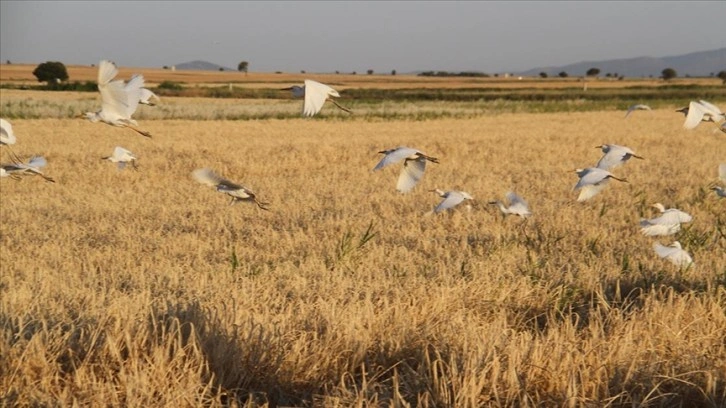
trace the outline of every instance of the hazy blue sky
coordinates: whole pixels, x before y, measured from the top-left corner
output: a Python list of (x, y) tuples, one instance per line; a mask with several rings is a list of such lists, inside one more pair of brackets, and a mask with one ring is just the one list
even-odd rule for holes
[(520, 71), (536, 67), (606, 59), (646, 56), (661, 57), (726, 47), (726, 1), (614, 2), (382, 2), (243, 2), (145, 1), (141, 2), (65, 1), (39, 2), (1, 0), (0, 5), (0, 60), (21, 63), (35, 63), (56, 60), (69, 64), (92, 64), (108, 58), (125, 67), (158, 67), (200, 59), (233, 68), (242, 60), (248, 60), (250, 71), (364, 72), (373, 68), (376, 72), (432, 70), (499, 72)]

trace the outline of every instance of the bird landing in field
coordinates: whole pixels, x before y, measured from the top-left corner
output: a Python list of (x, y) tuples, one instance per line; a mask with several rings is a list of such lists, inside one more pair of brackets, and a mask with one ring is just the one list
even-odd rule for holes
[(208, 168), (203, 168), (192, 171), (192, 177), (200, 183), (210, 186), (215, 187), (217, 191), (227, 194), (231, 197), (230, 205), (242, 201), (254, 202), (257, 206), (263, 210), (270, 210), (266, 207), (270, 204), (258, 201), (256, 195), (251, 189), (223, 178), (215, 173), (214, 171)]
[(351, 110), (340, 105), (332, 98), (337, 98), (341, 96), (336, 90), (329, 86), (313, 80), (305, 80), (303, 86), (296, 85), (288, 88), (283, 88), (283, 90), (291, 90), (294, 97), (298, 98), (303, 97), (304, 101), (302, 115), (310, 118), (320, 112), (326, 101), (330, 101), (336, 106), (345, 112), (352, 113)]
[(653, 246), (656, 253), (660, 258), (664, 258), (680, 268), (688, 268), (694, 264), (691, 256), (686, 251), (682, 249), (680, 242), (676, 241), (667, 246), (655, 242)]
[(503, 217), (505, 217), (510, 214), (516, 215), (521, 217), (526, 218), (532, 215), (527, 202), (520, 196), (513, 192), (507, 192), (506, 198), (510, 205), (506, 206), (502, 201), (498, 200), (489, 202), (489, 204), (496, 205), (501, 212)]
[(423, 177), (427, 160), (435, 163), (439, 163), (437, 158), (429, 156), (416, 149), (404, 146), (400, 146), (395, 148), (381, 151), (378, 152), (385, 155), (373, 170), (373, 172), (389, 165), (404, 161), (404, 165), (400, 173), (397, 184), (397, 190), (402, 193), (406, 193), (412, 190)]
[(137, 158), (128, 150), (120, 146), (116, 146), (111, 156), (102, 157), (102, 160), (107, 160), (113, 163), (117, 163), (118, 169), (120, 170), (124, 169), (127, 164), (130, 162), (135, 170), (138, 167), (136, 162)]
[(113, 126), (126, 127), (146, 137), (151, 137), (150, 133), (138, 128), (138, 123), (130, 117), (135, 113), (142, 98), (142, 89), (144, 85), (144, 79), (142, 75), (134, 75), (127, 84), (122, 80), (113, 80), (118, 73), (118, 69), (112, 61), (103, 60), (99, 62), (98, 83), (98, 88), (101, 95), (102, 103), (101, 109), (95, 112), (87, 112), (79, 116), (94, 123), (99, 121)]

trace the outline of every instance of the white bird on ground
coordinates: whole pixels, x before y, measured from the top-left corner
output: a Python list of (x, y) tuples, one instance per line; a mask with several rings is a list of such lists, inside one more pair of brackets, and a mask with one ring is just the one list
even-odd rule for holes
[(102, 160), (107, 160), (113, 163), (117, 163), (118, 169), (120, 170), (124, 169), (127, 164), (131, 163), (134, 169), (138, 168), (136, 162), (137, 158), (130, 151), (120, 146), (116, 146), (111, 156), (102, 157)]
[(445, 191), (439, 189), (429, 190), (434, 192), (438, 195), (444, 199), (434, 208), (433, 212), (438, 213), (450, 209), (452, 209), (460, 204), (466, 200), (473, 200), (473, 197), (469, 193), (462, 191), (453, 190)]
[(641, 229), (641, 233), (646, 236), (665, 236), (674, 234), (681, 230), (681, 224), (692, 222), (692, 216), (685, 212), (675, 208), (666, 209), (661, 203), (656, 203), (652, 205), (659, 210), (661, 215), (655, 218), (649, 220), (641, 219), (640, 223)]
[(596, 165), (596, 167), (605, 170), (609, 170), (620, 166), (632, 157), (643, 160), (644, 158), (635, 154), (630, 148), (623, 146), (612, 144), (604, 144), (596, 147), (601, 149), (604, 154)]
[(691, 101), (688, 107), (682, 108), (676, 111), (683, 113), (686, 117), (683, 127), (686, 129), (693, 129), (701, 122), (718, 122), (726, 120), (726, 115), (716, 106), (704, 100), (697, 101)]
[[(160, 98), (154, 93), (148, 89), (146, 88), (141, 88), (140, 98), (139, 103), (142, 104), (151, 106), (155, 106), (157, 101), (160, 101)], [(152, 100), (156, 101), (156, 102), (152, 102)]]
[(590, 167), (592, 168), (580, 169), (575, 170), (579, 177), (578, 183), (574, 186), (573, 191), (580, 189), (580, 192), (577, 201), (580, 202), (587, 200), (598, 194), (606, 186), (609, 179), (614, 179), (623, 182), (627, 182), (627, 180), (616, 177), (608, 171), (603, 169)]
[(651, 109), (648, 105), (642, 104), (635, 104), (631, 106), (630, 106), (627, 111), (625, 117), (626, 119), (633, 111), (638, 110), (644, 110), (651, 111)]
[(489, 204), (497, 205), (504, 217), (505, 217), (509, 214), (517, 215), (523, 218), (530, 216), (532, 214), (530, 210), (527, 202), (520, 196), (513, 192), (507, 192), (506, 198), (509, 203), (508, 207), (500, 200), (489, 202)]
[(385, 155), (383, 158), (375, 167), (373, 171), (378, 170), (389, 165), (397, 163), (404, 159), (404, 165), (400, 173), (397, 184), (397, 190), (402, 193), (406, 193), (413, 189), (423, 176), (426, 165), (426, 161), (430, 161), (434, 163), (439, 163), (437, 158), (429, 156), (416, 149), (402, 146), (392, 149), (380, 151), (378, 152)]
[(27, 175), (38, 175), (50, 182), (55, 182), (55, 180), (45, 175), (40, 169), (47, 165), (47, 162), (45, 158), (41, 156), (34, 156), (27, 163), (7, 164), (2, 166), (3, 170), (12, 177), (14, 176)]
[(202, 168), (191, 172), (194, 179), (203, 184), (210, 186), (215, 187), (217, 191), (224, 193), (232, 197), (230, 205), (240, 201), (250, 201), (255, 203), (260, 208), (264, 210), (270, 210), (266, 207), (270, 204), (258, 201), (255, 193), (250, 189), (241, 185), (232, 182), (219, 176), (212, 170), (208, 168)]
[(11, 155), (11, 158), (13, 161), (20, 162), (19, 158), (15, 154), (10, 148), (9, 146), (16, 143), (16, 137), (13, 130), (12, 125), (6, 120), (0, 118), (0, 145), (6, 146)]
[(656, 253), (659, 257), (667, 259), (680, 268), (686, 268), (692, 265), (693, 261), (690, 255), (684, 250), (679, 242), (675, 241), (668, 247), (656, 242), (653, 246)]
[(338, 104), (332, 97), (340, 97), (340, 94), (334, 89), (329, 86), (313, 80), (305, 80), (303, 86), (296, 85), (288, 88), (283, 88), (283, 90), (291, 90), (294, 97), (304, 97), (303, 112), (303, 116), (311, 117), (320, 112), (325, 102), (329, 100), (336, 106), (342, 110), (352, 114), (352, 111)]
[(122, 80), (113, 80), (119, 72), (114, 62), (103, 60), (99, 62), (98, 83), (98, 88), (100, 92), (102, 100), (102, 105), (100, 110), (96, 112), (86, 112), (80, 116), (83, 117), (95, 123), (100, 121), (115, 126), (122, 127), (126, 127), (146, 137), (151, 137), (151, 134), (138, 128), (138, 124), (135, 120), (131, 118), (138, 106), (142, 97), (142, 89), (144, 85), (144, 79), (142, 75), (134, 75), (127, 84)]

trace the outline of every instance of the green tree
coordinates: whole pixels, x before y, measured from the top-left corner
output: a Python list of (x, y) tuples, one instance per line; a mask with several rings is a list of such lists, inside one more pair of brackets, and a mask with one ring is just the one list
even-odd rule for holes
[(662, 76), (663, 79), (667, 81), (676, 77), (677, 76), (677, 72), (674, 69), (670, 68), (666, 68), (661, 72)]
[(33, 72), (33, 74), (39, 82), (46, 82), (50, 84), (68, 80), (69, 78), (65, 65), (63, 63), (55, 61), (47, 61), (49, 62), (42, 63), (37, 66)]
[(726, 83), (726, 70), (723, 70), (717, 73), (719, 74), (715, 75), (722, 80), (725, 85)]
[(372, 69), (368, 69), (367, 72), (368, 75), (372, 75), (374, 72), (374, 70)]
[(549, 75), (545, 72), (540, 72), (539, 75), (541, 78), (547, 78), (548, 76)]
[(586, 76), (596, 76), (600, 73), (600, 69), (594, 67), (589, 69), (586, 72)]
[(246, 61), (241, 61), (238, 65), (238, 70), (239, 72), (243, 72), (246, 74), (248, 73), (248, 69), (249, 63)]
[(558, 74), (559, 77), (564, 78), (568, 77), (568, 74), (564, 71), (563, 71)]

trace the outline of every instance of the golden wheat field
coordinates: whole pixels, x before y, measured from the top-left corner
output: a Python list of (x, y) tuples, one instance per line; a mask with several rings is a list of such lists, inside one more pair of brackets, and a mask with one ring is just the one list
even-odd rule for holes
[[(139, 108), (139, 125), (154, 135), (148, 140), (128, 130), (68, 117), (98, 103), (96, 94), (2, 90), (3, 108), (10, 101), (42, 101), (31, 106), (42, 119), (12, 119), (18, 156), (44, 155), (53, 184), (38, 177), (0, 178), (0, 389), (3, 406), (214, 407), (267, 406), (370, 407), (619, 407), (724, 406), (726, 399), (726, 202), (709, 189), (718, 182), (717, 166), (726, 161), (725, 136), (707, 123), (687, 132), (676, 106), (635, 113), (625, 121), (622, 111), (475, 114), (460, 118), (366, 120), (364, 115), (341, 118), (329, 105), (314, 119), (215, 120), (215, 111), (250, 105), (257, 109), (297, 111), (301, 102), (166, 98), (160, 106)], [(578, 204), (574, 169), (595, 165), (603, 143), (625, 144), (644, 156), (612, 171), (628, 183), (613, 182), (591, 200)], [(400, 166), (371, 171), (382, 156), (379, 151), (400, 145), (411, 146), (439, 159), (409, 195), (394, 190)], [(207, 167), (254, 190), (272, 211), (247, 203), (230, 204), (228, 197), (192, 179), (192, 170)], [(641, 235), (638, 220), (656, 216), (655, 202), (690, 212), (694, 219), (674, 236), (655, 238)], [(501, 199), (512, 189), (527, 199), (534, 215), (526, 220), (503, 216), (489, 201)], [(427, 216), (440, 201), (434, 189), (463, 189), (475, 197), (472, 206)], [(669, 244), (678, 239), (696, 263), (683, 270), (656, 256), (653, 243)], [(119, 145), (138, 155), (138, 168), (120, 170), (103, 158)], [(153, 109), (172, 109), (204, 120), (165, 119)], [(413, 109), (404, 103), (388, 109)]]

